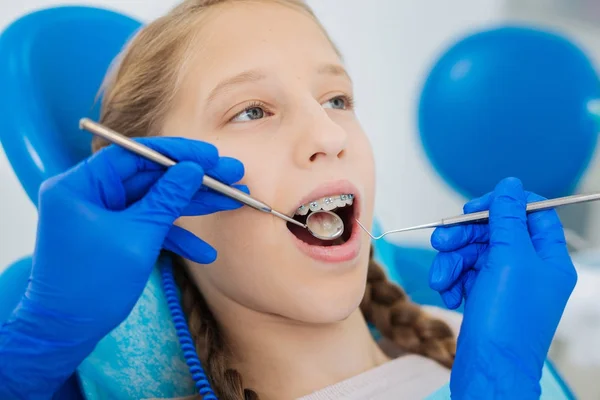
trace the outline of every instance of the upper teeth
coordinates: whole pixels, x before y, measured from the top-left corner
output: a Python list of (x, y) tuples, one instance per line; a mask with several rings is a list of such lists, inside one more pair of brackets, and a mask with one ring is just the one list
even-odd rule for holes
[(308, 214), (309, 210), (313, 212), (321, 210), (330, 211), (336, 208), (354, 204), (353, 203), (354, 195), (352, 194), (343, 194), (339, 195), (331, 196), (324, 197), (320, 199), (314, 200), (309, 203), (303, 205), (298, 208), (295, 214), (303, 216)]

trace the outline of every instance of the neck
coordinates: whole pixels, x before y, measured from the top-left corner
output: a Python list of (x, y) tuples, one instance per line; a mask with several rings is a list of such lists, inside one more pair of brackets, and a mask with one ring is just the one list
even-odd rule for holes
[(262, 314), (237, 305), (238, 309), (227, 312), (219, 311), (218, 316), (227, 316), (220, 321), (222, 328), (232, 352), (232, 366), (242, 374), (245, 387), (253, 389), (264, 399), (298, 398), (357, 375), (384, 363), (388, 360), (374, 340), (360, 311), (356, 310), (345, 320), (329, 324), (305, 324), (275, 316)]

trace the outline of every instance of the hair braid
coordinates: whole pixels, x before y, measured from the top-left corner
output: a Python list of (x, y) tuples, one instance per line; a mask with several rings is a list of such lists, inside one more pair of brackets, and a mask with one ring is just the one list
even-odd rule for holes
[(180, 289), (182, 307), (187, 317), (190, 332), (194, 340), (198, 356), (206, 366), (208, 376), (218, 397), (224, 400), (259, 400), (258, 395), (254, 391), (244, 388), (241, 374), (236, 370), (228, 367), (228, 351), (219, 330), (218, 324), (202, 295), (185, 270), (182, 260), (175, 257), (176, 261), (175, 276)]
[(403, 350), (416, 354), (420, 354), (435, 360), (444, 366), (451, 368), (453, 363), (456, 349), (456, 343), (453, 332), (447, 324), (440, 320), (431, 318), (424, 313), (419, 306), (412, 302), (401, 288), (388, 280), (382, 267), (373, 258), (373, 248), (371, 248), (371, 254), (369, 263), (367, 283), (364, 297), (360, 307), (366, 319), (376, 327), (382, 335), (391, 340)]

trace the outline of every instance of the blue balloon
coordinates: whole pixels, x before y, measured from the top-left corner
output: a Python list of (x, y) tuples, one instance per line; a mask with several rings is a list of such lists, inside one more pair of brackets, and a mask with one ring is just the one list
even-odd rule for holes
[(419, 108), (419, 128), (422, 143), (430, 160), (441, 176), (459, 192), (467, 197), (479, 196), (493, 189), (496, 183), (504, 177), (513, 176), (520, 178), (527, 189), (550, 198), (572, 193), (588, 165), (596, 147), (598, 128), (595, 116), (589, 109), (592, 101), (600, 98), (600, 81), (592, 63), (580, 49), (566, 39), (551, 33), (520, 27), (504, 27), (475, 34), (462, 40), (449, 49), (434, 66), (423, 88)]

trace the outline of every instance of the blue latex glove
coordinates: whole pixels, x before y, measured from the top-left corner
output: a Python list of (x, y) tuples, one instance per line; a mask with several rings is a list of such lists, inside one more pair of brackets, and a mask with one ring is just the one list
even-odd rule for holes
[(467, 225), (436, 229), (431, 238), (432, 245), (440, 252), (436, 257), (430, 273), (430, 286), (440, 292), (448, 308), (457, 308), (465, 298), (464, 318), (458, 341), (458, 347), (450, 383), (452, 399), (539, 399), (542, 369), (553, 337), (567, 302), (576, 284), (577, 274), (569, 256), (561, 223), (554, 210), (526, 214), (525, 207), (528, 202), (543, 200), (540, 196), (525, 192), (519, 180), (511, 178), (502, 181), (494, 191), (465, 205), (464, 212), (471, 213), (490, 209), (489, 224)]
[[(27, 291), (12, 317), (0, 330), (0, 399), (49, 399), (93, 349), (98, 341), (121, 323), (128, 315), (141, 295), (161, 250), (166, 249), (199, 263), (212, 263), (216, 257), (216, 250), (189, 232), (172, 224), (181, 216), (195, 216), (239, 208), (241, 204), (200, 186), (205, 172), (229, 185), (238, 181), (245, 175), (242, 163), (234, 159), (219, 157), (217, 149), (209, 144), (185, 139), (158, 137), (138, 140), (148, 146), (180, 162), (166, 171), (158, 165), (115, 146), (110, 146), (63, 174), (44, 183), (40, 191), (38, 232), (32, 272)], [(246, 186), (236, 186), (247, 192)]]

